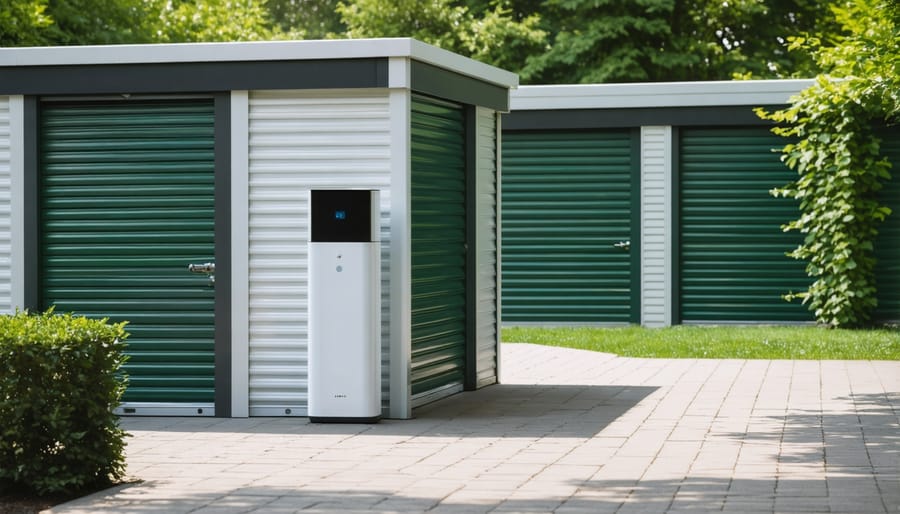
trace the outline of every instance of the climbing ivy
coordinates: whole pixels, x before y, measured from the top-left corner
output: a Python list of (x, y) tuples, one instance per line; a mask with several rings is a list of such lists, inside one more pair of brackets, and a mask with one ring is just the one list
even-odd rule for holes
[(803, 243), (787, 255), (808, 262), (806, 272), (815, 279), (807, 291), (785, 294), (787, 300), (799, 298), (813, 311), (818, 322), (834, 327), (857, 327), (867, 324), (877, 303), (873, 250), (879, 224), (892, 212), (877, 201), (877, 193), (890, 178), (890, 163), (880, 156), (880, 140), (874, 135), (877, 128), (897, 121), (900, 110), (898, 75), (900, 71), (900, 54), (896, 4), (890, 0), (857, 0), (840, 3), (833, 11), (846, 32), (837, 43), (829, 46), (815, 38), (791, 38), (790, 49), (809, 51), (825, 73), (818, 76), (813, 85), (791, 99), (791, 106), (773, 113), (758, 108), (757, 114), (778, 124), (772, 132), (794, 140), (781, 149), (783, 161), (800, 175), (795, 182), (771, 191), (772, 195), (799, 199), (800, 217), (783, 226), (784, 230), (796, 230), (806, 235)]

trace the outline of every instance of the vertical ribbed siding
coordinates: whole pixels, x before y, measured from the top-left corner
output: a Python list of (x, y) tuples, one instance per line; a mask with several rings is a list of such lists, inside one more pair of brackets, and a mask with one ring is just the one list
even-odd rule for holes
[(644, 326), (653, 327), (663, 327), (671, 325), (671, 253), (672, 249), (671, 240), (672, 227), (671, 218), (671, 149), (672, 129), (668, 126), (646, 126), (641, 128), (641, 243), (640, 248), (641, 258), (641, 321)]
[[(379, 189), (382, 208), (382, 313), (383, 327), (390, 320), (388, 295), (390, 291), (386, 250), (389, 246), (390, 164), (390, 126), (388, 96), (386, 92), (308, 91), (252, 92), (250, 96), (249, 265), (249, 374), (250, 414), (254, 416), (307, 415), (307, 291), (308, 191), (313, 188), (345, 187)], [(382, 342), (383, 355), (388, 355), (387, 337)], [(386, 373), (390, 367), (384, 362), (382, 368)]]
[(875, 315), (876, 319), (884, 321), (900, 322), (900, 128), (895, 127), (878, 134), (882, 139), (882, 153), (892, 164), (891, 172), (892, 178), (878, 196), (880, 201), (892, 209), (892, 213), (879, 228), (879, 235), (875, 244), (877, 297), (879, 304)]
[(413, 96), (411, 115), (411, 242), (412, 264), (411, 329), (412, 338), (410, 379), (414, 404), (461, 388), (464, 380), (466, 347), (466, 177), (464, 112), (459, 106)]
[(796, 175), (780, 162), (779, 155), (771, 150), (784, 146), (784, 140), (770, 133), (767, 127), (739, 128), (683, 128), (680, 133), (680, 304), (682, 322), (773, 322), (808, 321), (813, 318), (806, 308), (798, 302), (788, 303), (780, 297), (786, 292), (807, 290), (809, 282), (802, 263), (787, 257), (784, 253), (796, 247), (802, 237), (795, 232), (784, 233), (780, 226), (797, 217), (799, 212), (796, 203), (787, 199), (771, 197), (769, 191), (794, 179)]
[(11, 124), (9, 98), (5, 96), (0, 96), (0, 313), (8, 313), (13, 311), (11, 284), (12, 278), (11, 209), (12, 198), (11, 155)]
[(627, 322), (631, 320), (631, 254), (613, 244), (631, 240), (631, 173), (632, 169), (631, 134), (629, 130), (607, 131), (566, 131), (504, 132), (502, 149), (502, 317), (504, 322), (580, 323)]
[(41, 107), (40, 133), (41, 229), (41, 308), (55, 306), (58, 311), (129, 322), (126, 370), (130, 379), (124, 402), (211, 404), (214, 400), (214, 291), (206, 277), (188, 272), (188, 264), (214, 261), (214, 116), (212, 99), (185, 101), (131, 101), (100, 103), (44, 103)]
[(476, 382), (479, 387), (497, 382), (498, 306), (497, 271), (497, 166), (496, 158), (497, 138), (496, 113), (492, 110), (479, 107), (476, 111), (476, 193), (477, 197), (476, 210), (477, 221), (476, 262), (477, 271), (476, 284), (477, 311), (476, 330)]

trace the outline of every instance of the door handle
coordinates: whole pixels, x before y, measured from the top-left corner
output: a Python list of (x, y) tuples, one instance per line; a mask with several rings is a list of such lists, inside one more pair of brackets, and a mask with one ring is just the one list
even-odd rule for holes
[(622, 250), (629, 251), (630, 249), (630, 245), (631, 245), (630, 241), (619, 241), (621, 242), (614, 243), (613, 246), (617, 248), (624, 249)]
[(208, 262), (201, 264), (188, 264), (188, 271), (194, 273), (199, 273), (206, 274), (209, 280), (209, 285), (212, 286), (215, 284), (215, 263)]

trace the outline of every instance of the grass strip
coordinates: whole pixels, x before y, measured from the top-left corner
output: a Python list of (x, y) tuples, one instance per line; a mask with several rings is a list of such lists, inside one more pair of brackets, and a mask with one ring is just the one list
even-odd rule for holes
[(504, 327), (501, 338), (505, 342), (529, 343), (605, 352), (628, 357), (657, 358), (778, 359), (826, 360), (900, 360), (900, 328), (861, 330), (828, 329), (812, 326), (676, 326), (664, 328), (645, 328), (637, 326), (610, 328), (584, 327)]

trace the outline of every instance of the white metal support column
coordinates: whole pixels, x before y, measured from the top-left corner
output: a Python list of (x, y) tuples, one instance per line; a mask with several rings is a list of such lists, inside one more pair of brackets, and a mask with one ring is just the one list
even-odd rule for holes
[(671, 268), (673, 247), (672, 242), (672, 126), (643, 126), (641, 130), (641, 253), (640, 257), (641, 273), (641, 320), (645, 327), (665, 327), (672, 325), (672, 285)]
[(232, 170), (231, 185), (231, 218), (232, 306), (231, 319), (232, 341), (232, 417), (249, 417), (249, 153), (249, 100), (247, 91), (231, 91), (231, 162)]
[(390, 336), (390, 387), (388, 417), (402, 419), (411, 418), (411, 389), (410, 380), (411, 346), (411, 200), (410, 124), (411, 120), (410, 63), (408, 58), (395, 58), (389, 60), (390, 113), (391, 125), (391, 209), (390, 274), (391, 285)]

